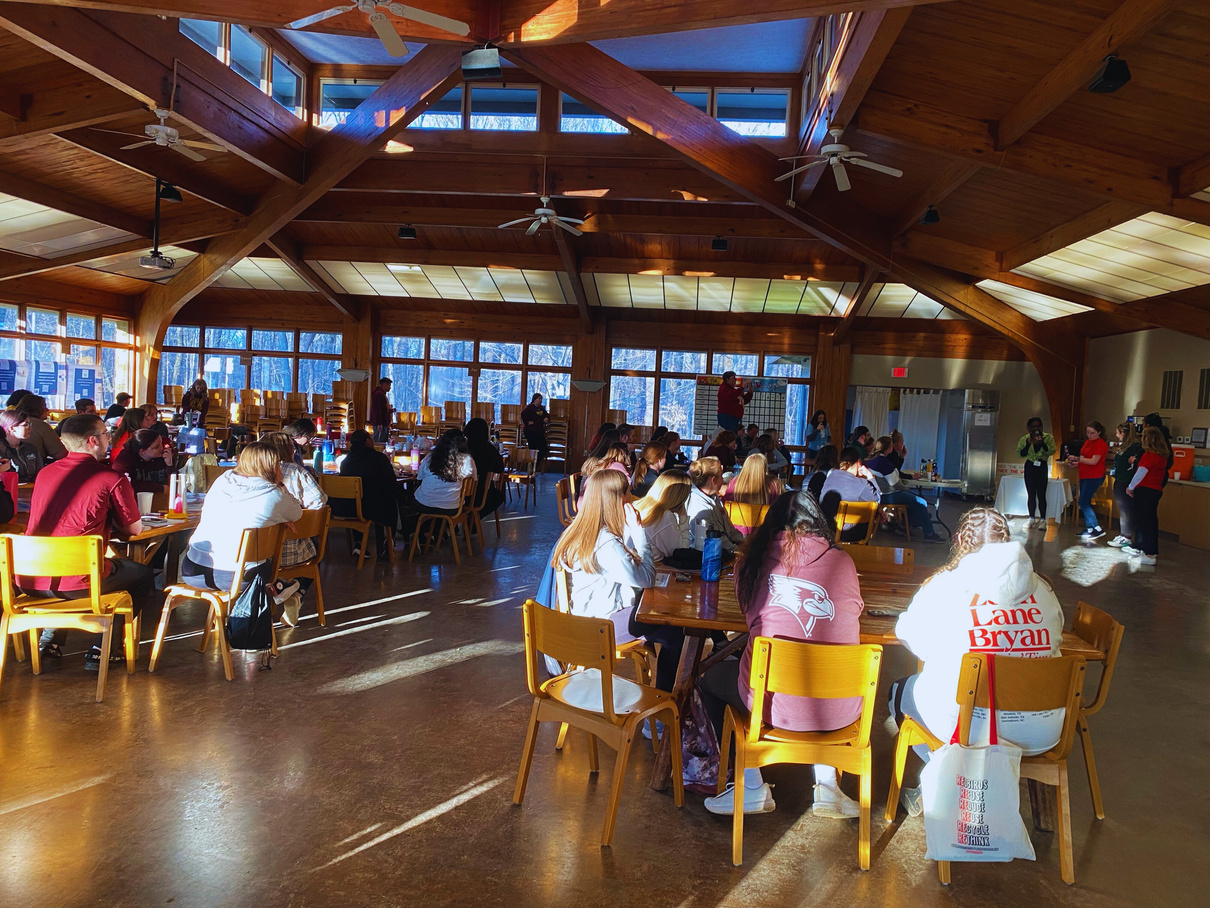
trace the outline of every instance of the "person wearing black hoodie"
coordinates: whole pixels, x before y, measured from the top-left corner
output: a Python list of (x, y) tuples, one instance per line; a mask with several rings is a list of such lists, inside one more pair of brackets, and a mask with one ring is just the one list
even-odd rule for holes
[[(398, 522), (398, 507), (395, 472), (388, 457), (374, 448), (370, 434), (364, 430), (357, 430), (348, 437), (349, 449), (340, 467), (340, 475), (361, 477), (362, 483), (362, 515), (375, 524), (378, 558), (381, 562), (388, 557), (386, 537), (386, 528), (396, 529)], [(356, 517), (356, 507), (351, 499), (329, 498), (333, 516)]]
[[(489, 482), (491, 474), (503, 474), (505, 469), (503, 457), (491, 442), (488, 424), (484, 419), (475, 418), (468, 421), (464, 428), (469, 454), (475, 465), (475, 469), (479, 484)], [(484, 505), (480, 509), (480, 516), (485, 517), (498, 509), (504, 502), (504, 492), (495, 485), (487, 489)], [(476, 488), (476, 501), (481, 496), (482, 486)]]

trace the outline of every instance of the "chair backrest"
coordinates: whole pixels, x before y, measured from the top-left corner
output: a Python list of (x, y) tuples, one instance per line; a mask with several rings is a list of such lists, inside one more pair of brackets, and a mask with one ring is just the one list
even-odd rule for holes
[(474, 505), (476, 497), (476, 489), (477, 481), (475, 477), (471, 476), (463, 479), (462, 481), (460, 502), (458, 510), (455, 514), (450, 516), (455, 519), (459, 518), (468, 513)]
[(434, 425), (442, 420), (442, 407), (421, 405), (420, 409), (421, 417), (421, 422), (425, 425)]
[(267, 579), (270, 583), (276, 579), (280, 565), (282, 545), (287, 528), (285, 523), (243, 530), (237, 561), (240, 566), (234, 573), (230, 597), (233, 602), (238, 595), (242, 584), (245, 565), (258, 563), (267, 560), (271, 562), (271, 569)]
[(542, 606), (530, 598), (523, 605), (527, 680), (530, 693), (536, 697), (546, 697), (541, 686), (539, 668), (539, 654), (547, 655), (566, 665), (598, 669), (601, 675), (602, 713), (608, 721), (617, 724), (613, 706), (613, 675), (615, 652), (614, 626), (611, 620), (571, 615)]
[(461, 422), (465, 422), (467, 417), (467, 403), (463, 401), (445, 401), (443, 405), (445, 420), (455, 420)]
[(216, 480), (225, 473), (233, 469), (231, 466), (217, 465), (204, 464), (205, 488), (208, 492)]
[(415, 411), (396, 411), (396, 422), (399, 427), (404, 430), (410, 432), (415, 429), (417, 414)]
[(356, 521), (365, 521), (361, 506), (363, 491), (361, 477), (324, 474), (320, 476), (320, 486), (330, 499), (347, 499), (355, 502)]
[(844, 543), (840, 546), (852, 559), (859, 573), (902, 575), (911, 575), (914, 570), (914, 550), (906, 548), (896, 548), (880, 546), (869, 546)]
[(869, 542), (877, 528), (877, 513), (880, 506), (879, 502), (860, 502), (840, 501), (835, 519), (837, 532), (836, 541), (839, 542), (846, 523), (851, 524), (860, 524), (864, 522), (867, 527), (867, 534), (860, 544), (865, 544)]
[[(58, 537), (0, 534), (0, 593), (5, 613), (16, 614), (21, 610), (16, 601), (20, 594), (16, 591), (14, 575), (49, 578), (85, 575), (89, 577), (89, 605), (94, 614), (103, 614), (100, 598), (103, 557), (103, 539), (97, 535), (73, 537)], [(82, 602), (78, 600), (63, 600), (63, 609), (67, 611), (80, 611)], [(54, 608), (53, 600), (50, 604), (40, 603), (39, 608)], [(0, 641), (0, 645), (7, 645), (7, 641)]]
[(294, 527), (292, 531), (287, 525), (284, 539), (289, 540), (318, 537), (317, 553), (313, 560), (317, 563), (322, 562), (326, 550), (327, 536), (331, 514), (330, 508), (326, 506), (319, 509), (304, 510), (301, 517), (293, 522)]
[(841, 645), (833, 644), (818, 644), (761, 636), (752, 641), (751, 680), (753, 703), (748, 740), (756, 742), (761, 731), (765, 699), (768, 694), (822, 698), (863, 698), (858, 737), (853, 746), (864, 747), (868, 744), (880, 667), (882, 647), (876, 644)]
[(471, 412), (472, 417), (482, 419), (490, 424), (494, 422), (495, 418), (495, 404), (491, 402), (477, 402), (472, 405)]
[(555, 483), (559, 520), (565, 526), (569, 526), (574, 518), (574, 512), (571, 505), (571, 487), (570, 480), (565, 477)]
[[(1074, 736), (1086, 665), (1083, 656), (1074, 656), (1034, 659), (999, 656), (995, 662), (996, 685), (995, 698), (997, 710), (1028, 711), (1042, 711), (1062, 708), (1066, 710), (1059, 742), (1045, 755), (1056, 760), (1065, 759), (1070, 751)], [(959, 705), (959, 741), (964, 744), (969, 742), (971, 720), (974, 707), (988, 708), (988, 687), (987, 653), (967, 653), (963, 657), (956, 701)]]
[(609, 409), (607, 412), (607, 421), (615, 424), (616, 425), (621, 425), (626, 422), (627, 415), (627, 411), (623, 409)]
[(536, 464), (536, 453), (531, 449), (524, 446), (516, 446), (510, 452), (508, 465), (511, 472), (533, 474)]
[(756, 505), (748, 503), (733, 501), (724, 502), (726, 512), (733, 525), (746, 527), (754, 529), (762, 524), (769, 509), (769, 505)]
[(1103, 706), (1107, 697), (1125, 627), (1106, 612), (1080, 600), (1073, 620), (1072, 631), (1084, 641), (1105, 654), (1101, 675), (1096, 694), (1091, 701), (1083, 703), (1082, 712), (1086, 716), (1095, 713)]
[(478, 478), (477, 484), (473, 502), (473, 508), (477, 511), (483, 508), (486, 503), (488, 492), (492, 486), (497, 485), (500, 478), (500, 474), (494, 472)]
[(570, 399), (564, 399), (552, 398), (547, 401), (547, 410), (552, 420), (567, 420), (570, 415)]
[(177, 407), (182, 403), (184, 390), (183, 385), (163, 385), (163, 396), (165, 404), (173, 407)]

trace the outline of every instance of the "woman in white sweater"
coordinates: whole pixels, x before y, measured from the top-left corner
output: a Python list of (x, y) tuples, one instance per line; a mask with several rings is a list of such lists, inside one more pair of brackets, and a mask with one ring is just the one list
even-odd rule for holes
[(635, 502), (635, 507), (640, 517), (655, 558), (663, 560), (671, 556), (676, 549), (690, 547), (689, 519), (685, 510), (692, 486), (688, 473), (681, 470), (667, 470), (658, 476), (644, 497)]
[[(236, 468), (221, 475), (207, 492), (198, 526), (191, 538), (182, 568), (182, 578), (188, 584), (219, 590), (229, 590), (238, 566), (238, 554), (244, 530), (291, 522), (302, 516), (302, 505), (283, 488), (278, 453), (272, 445), (254, 441), (240, 452)], [(280, 601), (298, 590), (298, 584), (293, 582), (277, 589), (274, 596)], [(260, 570), (271, 562), (262, 559), (253, 570)], [(273, 553), (259, 553), (267, 559)]]
[(671, 691), (684, 641), (683, 632), (678, 628), (645, 624), (635, 620), (634, 614), (642, 590), (653, 588), (656, 577), (652, 550), (639, 513), (626, 500), (629, 490), (629, 479), (622, 472), (602, 470), (593, 474), (586, 483), (585, 493), (575, 518), (559, 539), (552, 555), (552, 566), (567, 573), (571, 614), (610, 619), (615, 624), (615, 640), (619, 643), (642, 637), (661, 646), (657, 662), (656, 687)]

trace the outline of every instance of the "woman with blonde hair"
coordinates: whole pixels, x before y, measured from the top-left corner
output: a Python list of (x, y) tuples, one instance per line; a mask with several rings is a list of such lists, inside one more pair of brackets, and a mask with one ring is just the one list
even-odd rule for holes
[(552, 568), (567, 572), (570, 612), (575, 615), (609, 619), (615, 624), (615, 641), (624, 642), (642, 637), (662, 645), (657, 664), (657, 688), (672, 690), (684, 637), (679, 629), (666, 626), (645, 625), (633, 619), (641, 590), (653, 588), (656, 577), (652, 549), (639, 512), (626, 501), (630, 486), (626, 476), (614, 470), (604, 469), (593, 474), (587, 483), (584, 496), (575, 518), (556, 544), (551, 560)]
[[(768, 461), (766, 456), (759, 452), (754, 452), (745, 459), (741, 471), (732, 479), (723, 495), (723, 501), (746, 504), (759, 508), (772, 504), (784, 490), (780, 480), (768, 474)], [(741, 522), (733, 524), (739, 532), (746, 536), (752, 531), (752, 527)]]
[(647, 532), (649, 542), (657, 559), (667, 559), (677, 548), (688, 548), (690, 544), (689, 522), (686, 509), (692, 486), (688, 473), (681, 470), (669, 470), (660, 474), (655, 480), (647, 494), (635, 503), (635, 507)]
[(648, 492), (665, 466), (668, 454), (668, 449), (664, 444), (657, 442), (651, 442), (644, 446), (640, 454), (635, 467), (631, 491), (635, 498), (643, 498)]
[(1135, 545), (1124, 547), (1123, 551), (1147, 565), (1156, 565), (1158, 557), (1158, 505), (1163, 493), (1163, 487), (1168, 471), (1167, 461), (1171, 451), (1160, 428), (1147, 425), (1142, 434), (1142, 455), (1138, 460), (1134, 475), (1128, 484), (1126, 492), (1133, 499), (1135, 524)]
[(1127, 488), (1134, 476), (1139, 459), (1143, 453), (1140, 434), (1132, 422), (1127, 421), (1116, 426), (1117, 449), (1114, 456), (1112, 472), (1114, 481), (1113, 490), (1113, 497), (1119, 512), (1119, 534), (1107, 544), (1112, 547), (1121, 548), (1131, 545), (1134, 535), (1134, 498), (1127, 493)]
[[(701, 457), (691, 465), (688, 472), (693, 486), (686, 508), (692, 526), (704, 520), (709, 528), (721, 535), (724, 550), (732, 551), (744, 542), (744, 535), (735, 528), (722, 505), (721, 498), (724, 486), (722, 465), (716, 457)], [(700, 549), (702, 541), (694, 539), (694, 547)]]

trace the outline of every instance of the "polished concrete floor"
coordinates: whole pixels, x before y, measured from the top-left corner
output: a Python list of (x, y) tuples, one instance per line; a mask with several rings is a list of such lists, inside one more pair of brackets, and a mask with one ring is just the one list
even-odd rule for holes
[[(938, 886), (918, 818), (889, 826), (882, 819), (892, 741), (876, 726), (873, 863), (869, 873), (857, 869), (857, 822), (812, 818), (809, 768), (772, 767), (777, 811), (747, 820), (744, 866), (730, 864), (730, 822), (708, 814), (692, 792), (683, 811), (645, 785), (653, 756), (641, 745), (633, 751), (613, 849), (597, 846), (611, 771), (607, 750), (597, 779), (589, 775), (584, 738), (573, 732), (563, 753), (554, 752), (554, 727), (542, 731), (524, 806), (513, 806), (511, 797), (528, 711), (519, 612), (558, 531), (551, 478), (535, 508), (505, 512), (500, 541), (489, 528), (487, 551), (455, 565), (448, 549), (437, 559), (353, 568), (337, 535), (326, 570), (327, 628), (310, 618), (281, 635), (281, 656), (269, 673), (238, 660), (236, 681), (227, 683), (215, 653), (195, 653), (201, 611), (178, 610), (160, 669), (148, 675), (146, 645), (137, 674), (111, 673), (105, 703), (93, 702), (94, 676), (83, 670), (83, 639), (73, 634), (65, 658), (35, 679), (27, 663), (6, 668), (0, 703), (0, 905), (356, 906), (361, 905), (1193, 905), (1210, 889), (1207, 554), (1164, 540), (1159, 569), (1134, 568), (1114, 549), (1081, 547), (1068, 527), (1054, 544), (1030, 535), (1030, 552), (1054, 582), (1069, 613), (1081, 598), (1107, 609), (1127, 625), (1110, 702), (1092, 721), (1108, 819), (1093, 818), (1081, 756), (1071, 758), (1076, 886), (1062, 884), (1054, 836), (1033, 832), (1037, 862), (954, 866), (952, 888)], [(902, 650), (887, 653), (881, 685), (907, 672)], [(938, 564), (945, 547), (918, 545), (921, 560)]]

